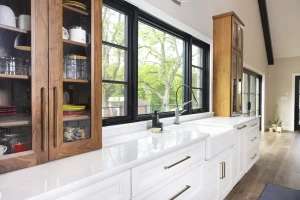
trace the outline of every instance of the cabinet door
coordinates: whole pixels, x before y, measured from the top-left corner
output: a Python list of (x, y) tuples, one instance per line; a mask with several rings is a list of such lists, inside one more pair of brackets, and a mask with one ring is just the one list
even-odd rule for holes
[(221, 178), (222, 180), (221, 174), (222, 176), (222, 160), (218, 157), (213, 159), (206, 163), (205, 176), (204, 182), (205, 194), (205, 198), (203, 199), (210, 200), (219, 200), (220, 198), (219, 194), (220, 182)]
[[(48, 19), (47, 12), (48, 0), (26, 0), (22, 1), (16, 0), (2, 0), (0, 7), (0, 109), (0, 174), (3, 173), (36, 165), (48, 161), (48, 146), (47, 142), (48, 138), (47, 132), (48, 126), (48, 108), (47, 110), (48, 98), (47, 92), (48, 84)], [(15, 18), (18, 17), (17, 24)]]
[(232, 50), (232, 68), (231, 72), (232, 78), (232, 104), (232, 116), (243, 113), (242, 112), (242, 87), (243, 63), (242, 54), (241, 54), (237, 51), (233, 49)]
[(223, 167), (223, 177), (220, 181), (220, 192), (219, 190), (220, 195), (220, 199), (224, 199), (231, 190), (233, 186), (232, 183), (232, 148), (231, 148), (225, 152), (222, 157)]
[(243, 51), (243, 26), (238, 20), (233, 17), (232, 20), (232, 32), (233, 30), (232, 37), (232, 47), (238, 51), (242, 53)]
[(74, 8), (68, 3), (58, 0), (49, 1), (49, 6), (50, 10), (49, 15), (49, 53), (50, 57), (49, 64), (49, 75), (50, 79), (49, 84), (49, 94), (50, 98), (49, 107), (49, 135), (50, 133), (49, 144), (50, 150), (49, 159), (51, 160), (74, 155), (102, 148), (101, 147), (101, 132), (102, 128), (101, 111), (101, 59), (102, 55), (101, 42), (101, 25), (102, 17), (101, 15), (102, 5), (101, 1), (95, 0), (82, 0), (82, 9)]

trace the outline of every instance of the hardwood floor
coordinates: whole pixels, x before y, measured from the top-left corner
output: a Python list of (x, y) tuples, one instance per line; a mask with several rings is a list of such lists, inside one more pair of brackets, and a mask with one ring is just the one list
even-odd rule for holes
[(266, 132), (260, 134), (260, 159), (239, 182), (228, 195), (224, 200), (257, 200), (264, 188), (267, 183), (271, 183), (286, 187), (295, 189), (300, 190), (300, 132), (296, 132), (274, 133)]

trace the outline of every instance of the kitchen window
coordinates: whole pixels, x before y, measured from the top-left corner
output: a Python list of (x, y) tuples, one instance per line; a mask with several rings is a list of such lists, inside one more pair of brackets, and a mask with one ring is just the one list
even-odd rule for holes
[[(189, 114), (203, 112), (208, 112), (209, 92), (209, 61), (209, 45), (174, 27), (140, 10), (134, 6), (124, 1), (116, 0), (104, 0), (102, 20), (103, 29), (102, 42), (103, 40), (102, 71), (102, 104), (103, 126), (151, 119), (152, 113), (157, 110), (161, 118), (166, 117), (174, 116), (174, 111), (176, 107), (176, 90), (180, 85), (185, 84), (192, 88), (199, 103), (197, 104), (188, 105), (181, 109), (188, 110), (184, 114)], [(186, 88), (182, 88), (178, 94), (178, 100), (179, 104), (191, 100), (192, 94)]]

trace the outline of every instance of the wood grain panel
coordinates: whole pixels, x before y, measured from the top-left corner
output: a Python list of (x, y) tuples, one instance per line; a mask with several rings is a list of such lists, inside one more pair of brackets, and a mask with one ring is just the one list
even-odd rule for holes
[(213, 26), (214, 27), (213, 34), (214, 45), (213, 54), (213, 109), (215, 116), (231, 116), (231, 57), (232, 31), (231, 26), (231, 16), (226, 16), (226, 17), (214, 19)]

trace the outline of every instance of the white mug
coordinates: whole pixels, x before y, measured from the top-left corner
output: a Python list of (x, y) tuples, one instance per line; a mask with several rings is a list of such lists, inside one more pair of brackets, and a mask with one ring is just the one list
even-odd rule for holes
[(3, 145), (0, 145), (0, 156), (3, 155), (5, 155), (3, 154), (7, 151), (7, 147)]
[[(86, 44), (90, 44), (91, 40), (91, 36), (88, 32), (87, 34), (86, 32), (83, 28), (78, 26), (73, 26), (75, 27), (70, 27), (69, 34), (69, 39), (73, 41)], [(86, 40), (88, 34), (89, 39), (88, 42)]]
[(18, 26), (21, 30), (22, 29), (30, 31), (31, 29), (31, 17), (32, 16), (23, 14), (19, 16), (18, 19)]

